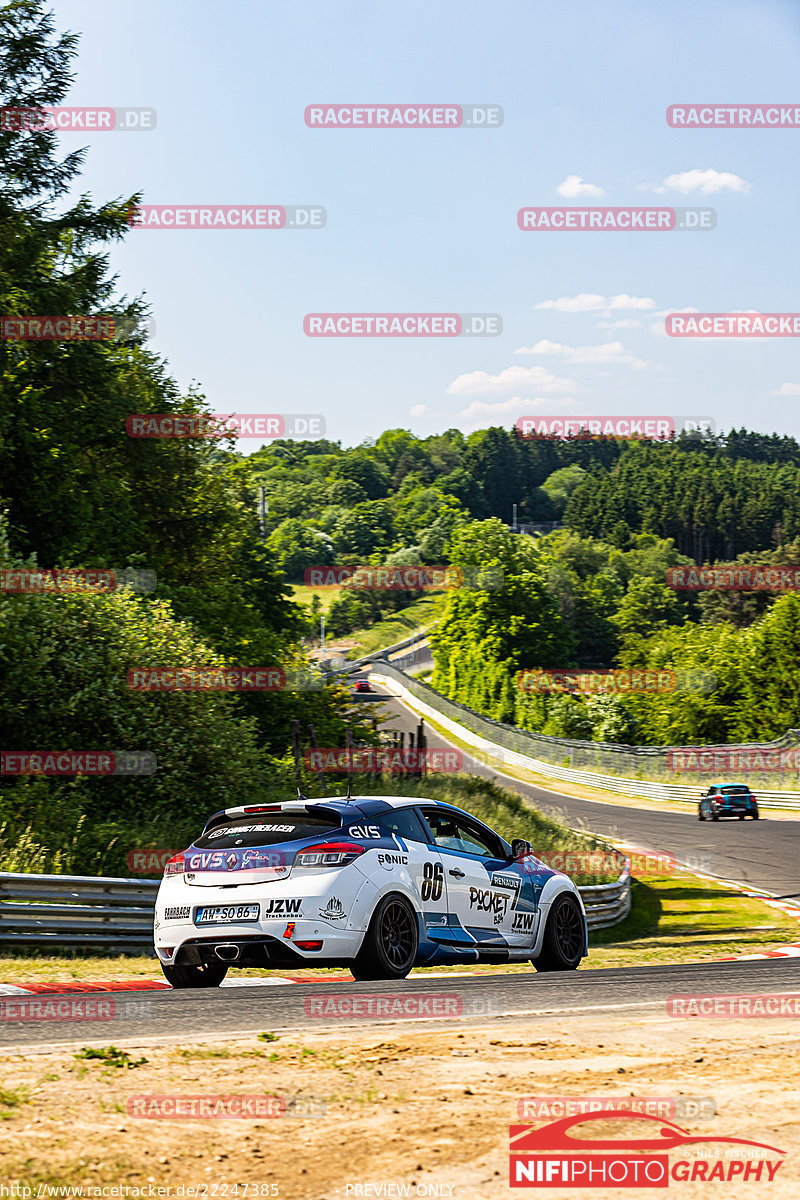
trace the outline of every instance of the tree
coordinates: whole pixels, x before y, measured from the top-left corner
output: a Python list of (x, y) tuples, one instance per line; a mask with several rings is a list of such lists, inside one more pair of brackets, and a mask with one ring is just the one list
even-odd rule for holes
[(674, 592), (666, 585), (646, 576), (632, 579), (615, 615), (612, 619), (624, 639), (629, 640), (648, 637), (671, 624), (681, 624), (685, 614), (682, 604)]
[(316, 565), (329, 565), (335, 561), (335, 551), (332, 539), (326, 534), (312, 528), (299, 518), (292, 518), (283, 521), (270, 535), (266, 543), (275, 554), (277, 565), (290, 579), (300, 579), (306, 568)]

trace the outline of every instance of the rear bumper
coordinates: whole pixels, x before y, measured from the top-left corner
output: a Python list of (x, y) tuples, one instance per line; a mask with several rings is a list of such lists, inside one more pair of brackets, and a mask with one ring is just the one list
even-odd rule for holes
[[(220, 960), (215, 953), (216, 946), (237, 946), (241, 952), (230, 962), (230, 966), (283, 966), (332, 959), (338, 961), (354, 958), (361, 945), (363, 933), (355, 930), (336, 929), (318, 920), (282, 920), (270, 923), (272, 930), (265, 930), (262, 923), (251, 922), (225, 925), (202, 929), (190, 922), (161, 925), (156, 931), (155, 942), (156, 952), (161, 961), (177, 965)], [(293, 942), (322, 942), (320, 950), (300, 950)], [(282, 936), (289, 923), (293, 928), (289, 937)]]
[(758, 812), (758, 808), (757, 803), (753, 802), (745, 805), (737, 805), (737, 806), (721, 804), (709, 806), (708, 811), (714, 815), (721, 817), (737, 817), (743, 815), (749, 815)]
[[(351, 962), (353, 955), (351, 950), (336, 943), (336, 937), (322, 939), (323, 945), (319, 951), (299, 951), (290, 941), (260, 933), (244, 934), (229, 931), (229, 936), (194, 936), (185, 938), (170, 957), (164, 948), (157, 948), (159, 959), (168, 965), (195, 965), (224, 962), (231, 967), (285, 968), (294, 969), (313, 965), (321, 967), (341, 966)], [(222, 956), (215, 953), (218, 947), (223, 948)], [(234, 948), (237, 952), (234, 958), (231, 952)]]

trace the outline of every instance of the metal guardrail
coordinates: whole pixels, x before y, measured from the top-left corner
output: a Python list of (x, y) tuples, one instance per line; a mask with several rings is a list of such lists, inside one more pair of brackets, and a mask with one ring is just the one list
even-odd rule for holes
[(626, 865), (618, 880), (609, 884), (580, 886), (579, 890), (586, 910), (587, 924), (590, 931), (610, 927), (618, 923), (628, 915), (631, 909), (630, 862), (626, 858)]
[(426, 640), (435, 626), (431, 624), (418, 630), (414, 635), (355, 660), (350, 660), (344, 670), (344, 673), (349, 673), (366, 664), (386, 659), (392, 654), (412, 646), (421, 641)]
[(25, 874), (0, 872), (0, 941), (33, 944), (106, 946), (119, 949), (152, 944), (155, 897), (160, 881), (113, 878)]
[[(620, 752), (620, 758), (615, 764), (621, 770), (642, 767), (646, 755), (664, 754), (664, 747), (631, 748), (618, 745), (573, 741), (537, 734), (484, 717), (463, 705), (448, 699), (423, 682), (408, 675), (392, 663), (380, 662), (372, 665), (371, 672), (394, 682), (407, 696), (413, 708), (448, 728), (462, 741), (475, 746), (500, 766), (510, 764), (556, 780), (576, 783), (621, 794), (656, 800), (686, 800), (697, 802), (707, 789), (706, 779), (699, 771), (697, 783), (693, 785), (667, 783), (561, 765), (536, 756), (534, 752), (558, 750), (572, 761), (585, 753), (613, 751)], [(800, 791), (770, 789), (755, 785), (759, 808), (800, 810)], [(785, 736), (769, 744), (780, 749), (800, 731), (789, 730)], [(631, 752), (627, 761), (622, 752)]]
[[(155, 898), (160, 881), (112, 878), (24, 874), (0, 872), (0, 943), (43, 945), (83, 945), (120, 950), (143, 946), (152, 947)], [(579, 888), (587, 911), (589, 929), (603, 928), (620, 920), (630, 911), (630, 881), (628, 864), (619, 880), (611, 884)]]

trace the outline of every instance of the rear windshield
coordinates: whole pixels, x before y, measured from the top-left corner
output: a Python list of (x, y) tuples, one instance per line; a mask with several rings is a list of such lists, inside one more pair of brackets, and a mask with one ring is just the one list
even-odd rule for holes
[(227, 849), (237, 847), (267, 846), (328, 833), (340, 827), (340, 822), (333, 817), (313, 816), (303, 812), (288, 812), (241, 818), (217, 826), (193, 842), (194, 846), (201, 849)]
[(749, 795), (749, 788), (743, 785), (734, 785), (721, 788), (723, 794), (733, 795), (742, 794)]

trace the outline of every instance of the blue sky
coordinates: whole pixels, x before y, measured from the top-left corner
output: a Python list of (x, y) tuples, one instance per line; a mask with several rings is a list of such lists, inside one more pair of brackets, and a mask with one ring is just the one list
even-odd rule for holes
[[(157, 329), (151, 341), (183, 388), (196, 380), (215, 411), (323, 413), (329, 436), (350, 445), (396, 426), (424, 435), (455, 426), (466, 432), (531, 414), (711, 415), (721, 430), (741, 425), (800, 436), (800, 348), (796, 339), (683, 341), (662, 334), (667, 310), (800, 312), (797, 238), (800, 129), (678, 130), (666, 125), (665, 108), (678, 102), (800, 103), (800, 10), (789, 2), (560, 3), (361, 3), (175, 0), (101, 6), (96, 0), (56, 0), (57, 25), (82, 33), (77, 79), (66, 104), (153, 106), (159, 123), (152, 133), (63, 134), (63, 148), (90, 147), (81, 187), (99, 201), (141, 190), (146, 204), (321, 204), (328, 224), (320, 231), (133, 230), (111, 258), (124, 292), (147, 294)], [(711, 205), (718, 223), (711, 232), (520, 232), (515, 221), (520, 206), (584, 204)], [(306, 312), (500, 312), (505, 326), (501, 337), (444, 339), (310, 339), (302, 331)], [(308, 129), (302, 119), (306, 105), (314, 103), (497, 103), (505, 110), (500, 129)]]

